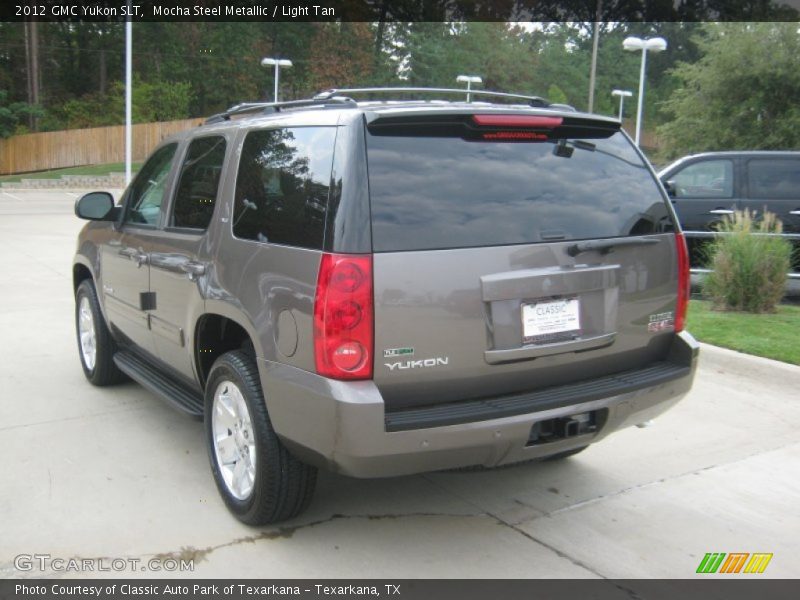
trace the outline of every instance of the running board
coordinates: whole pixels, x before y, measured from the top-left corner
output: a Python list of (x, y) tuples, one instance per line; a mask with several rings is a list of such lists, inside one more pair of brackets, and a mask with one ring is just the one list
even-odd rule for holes
[(121, 351), (114, 354), (114, 361), (118, 368), (146, 389), (163, 399), (171, 406), (179, 411), (190, 415), (196, 418), (202, 419), (204, 412), (204, 402), (202, 396), (187, 389), (159, 370), (137, 356), (129, 352)]

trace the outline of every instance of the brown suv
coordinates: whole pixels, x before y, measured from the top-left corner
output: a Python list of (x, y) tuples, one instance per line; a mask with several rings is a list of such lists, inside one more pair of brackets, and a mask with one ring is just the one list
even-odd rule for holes
[(185, 412), (205, 418), (212, 472), (226, 505), (244, 522), (258, 524), (294, 517), (311, 501), (317, 466), (359, 477), (378, 477), (473, 465), (493, 466), (537, 458), (570, 456), (617, 429), (649, 420), (669, 408), (691, 388), (698, 346), (684, 328), (689, 287), (686, 248), (669, 202), (651, 167), (615, 120), (549, 105), (537, 97), (478, 92), (507, 104), (408, 100), (355, 102), (359, 94), (405, 95), (419, 90), (334, 90), (306, 101), (241, 105), (161, 143), (116, 205), (107, 193), (86, 194), (76, 205), (76, 215), (91, 220), (80, 234), (74, 265), (79, 352), (86, 377), (96, 385), (112, 384), (127, 375)]

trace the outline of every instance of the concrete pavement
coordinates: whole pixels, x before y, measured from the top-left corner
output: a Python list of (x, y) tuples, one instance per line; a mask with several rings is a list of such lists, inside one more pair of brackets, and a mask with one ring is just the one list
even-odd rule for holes
[[(18, 571), (13, 564), (19, 554), (47, 553), (54, 558), (194, 559), (194, 571), (182, 575), (201, 577), (650, 577), (691, 578), (706, 552), (774, 552), (765, 574), (756, 577), (799, 577), (800, 503), (800, 368), (704, 346), (694, 391), (652, 428), (623, 430), (572, 459), (480, 472), (449, 472), (380, 480), (355, 480), (322, 472), (311, 510), (294, 522), (263, 529), (246, 528), (229, 515), (217, 493), (209, 471), (201, 424), (178, 414), (134, 383), (99, 390), (88, 384), (81, 373), (75, 341), (70, 266), (80, 221), (71, 214), (77, 191), (0, 192), (0, 267), (4, 289), (0, 297), (0, 443), (3, 449), (0, 488), (0, 577), (77, 576), (73, 573)], [(125, 570), (115, 575), (153, 577), (162, 573)]]

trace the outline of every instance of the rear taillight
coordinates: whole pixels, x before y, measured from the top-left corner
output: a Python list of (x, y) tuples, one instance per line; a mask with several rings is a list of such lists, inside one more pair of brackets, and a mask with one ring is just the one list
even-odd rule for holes
[(337, 379), (370, 379), (372, 375), (373, 351), (373, 303), (372, 256), (329, 254), (322, 255), (314, 304), (314, 341), (316, 370), (320, 375)]
[(560, 126), (563, 121), (562, 117), (530, 115), (514, 115), (492, 114), (476, 114), (471, 117), (477, 125), (484, 126), (500, 127), (543, 128), (554, 128)]
[(685, 324), (690, 294), (690, 269), (688, 251), (685, 236), (681, 233), (677, 233), (675, 237), (677, 254), (678, 280), (678, 293), (676, 305), (674, 324), (676, 332), (680, 332), (685, 328)]

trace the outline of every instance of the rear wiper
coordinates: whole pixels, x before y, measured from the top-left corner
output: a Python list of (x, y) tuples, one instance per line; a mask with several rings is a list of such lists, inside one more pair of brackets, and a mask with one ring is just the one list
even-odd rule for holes
[(568, 247), (567, 254), (573, 257), (585, 252), (592, 251), (598, 251), (602, 254), (608, 254), (614, 247), (621, 246), (626, 246), (649, 245), (660, 243), (661, 239), (647, 238), (635, 238), (622, 238), (602, 240), (592, 240), (579, 242)]
[(592, 143), (581, 140), (576, 140), (568, 141), (562, 137), (557, 142), (553, 150), (553, 155), (565, 158), (571, 158), (575, 148), (592, 152), (596, 151), (596, 145)]

